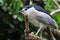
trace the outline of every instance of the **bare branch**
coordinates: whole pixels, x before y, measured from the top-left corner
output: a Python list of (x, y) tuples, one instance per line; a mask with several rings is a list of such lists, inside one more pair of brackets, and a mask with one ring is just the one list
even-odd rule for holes
[(58, 12), (60, 12), (60, 9), (58, 9), (50, 13), (50, 15), (53, 15), (57, 13)]
[(41, 37), (35, 35), (31, 33), (29, 35), (29, 39), (32, 40), (43, 40), (43, 38), (39, 38)]
[[(51, 31), (56, 40), (60, 40), (60, 30), (56, 29), (51, 29)], [(50, 37), (48, 33), (50, 32), (46, 32), (49, 30), (45, 29), (44, 32), (43, 36), (44, 34), (49, 40), (50, 38), (48, 37)]]
[(55, 1), (57, 0), (53, 0), (54, 4), (55, 3), (58, 8), (60, 8), (60, 5)]
[(60, 30), (59, 30), (56, 29), (52, 30), (52, 32), (54, 36), (56, 39), (56, 40), (60, 40)]
[(26, 40), (29, 40), (27, 38), (29, 37), (30, 29), (29, 31), (29, 26), (28, 15), (25, 13), (24, 15), (26, 19), (25, 20), (25, 28), (24, 33), (25, 31), (25, 36)]

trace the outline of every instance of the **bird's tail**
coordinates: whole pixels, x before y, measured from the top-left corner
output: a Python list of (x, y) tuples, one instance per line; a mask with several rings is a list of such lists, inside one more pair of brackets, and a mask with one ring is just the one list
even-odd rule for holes
[(55, 20), (53, 18), (54, 24), (53, 25), (55, 29), (58, 29), (58, 26)]

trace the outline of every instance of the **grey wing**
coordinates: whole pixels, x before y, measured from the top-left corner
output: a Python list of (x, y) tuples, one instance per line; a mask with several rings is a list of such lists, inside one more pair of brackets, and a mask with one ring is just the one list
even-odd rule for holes
[(58, 25), (54, 19), (53, 20), (54, 24), (53, 22), (54, 27), (58, 29)]
[(47, 14), (42, 12), (41, 14), (40, 12), (38, 16), (37, 14), (35, 18), (39, 21), (39, 22), (50, 25), (55, 26), (56, 24), (56, 22), (51, 18), (53, 17), (51, 17)]

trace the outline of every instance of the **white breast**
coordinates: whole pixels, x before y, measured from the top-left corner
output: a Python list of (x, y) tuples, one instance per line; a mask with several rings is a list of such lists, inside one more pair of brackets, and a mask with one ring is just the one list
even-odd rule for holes
[(29, 19), (29, 22), (38, 27), (40, 27), (40, 23), (35, 19)]
[(33, 6), (31, 9), (27, 11), (29, 20), (29, 22), (38, 27), (40, 27), (40, 22), (38, 22), (35, 18), (36, 15), (34, 11), (34, 10)]

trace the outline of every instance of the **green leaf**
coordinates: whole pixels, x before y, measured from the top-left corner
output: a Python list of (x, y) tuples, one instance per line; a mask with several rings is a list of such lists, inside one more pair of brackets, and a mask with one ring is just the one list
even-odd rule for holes
[(18, 15), (17, 19), (22, 22), (23, 21), (25, 20), (23, 16), (24, 15), (19, 14)]
[(0, 5), (1, 7), (4, 3), (3, 0), (0, 0)]

